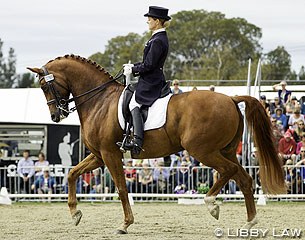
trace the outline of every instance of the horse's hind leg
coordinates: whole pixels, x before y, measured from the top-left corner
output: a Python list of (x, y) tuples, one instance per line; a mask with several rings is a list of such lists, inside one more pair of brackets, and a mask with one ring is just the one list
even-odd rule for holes
[(236, 182), (236, 183), (239, 187), (243, 193), (245, 200), (247, 210), (247, 214), (248, 218), (247, 217), (247, 222), (243, 228), (248, 229), (249, 229), (254, 226), (258, 222), (256, 216), (256, 210), (253, 193), (253, 181), (252, 177), (248, 174), (242, 166), (240, 166), (238, 172), (232, 177)]
[(248, 217), (246, 225), (243, 228), (249, 229), (254, 226), (257, 222), (256, 215), (256, 210), (253, 193), (253, 180), (252, 178), (239, 163), (236, 157), (236, 155), (235, 150), (230, 149), (228, 152), (224, 150), (223, 149), (222, 154), (233, 162), (237, 164), (238, 168), (237, 172), (232, 178), (236, 183), (239, 187), (240, 189), (243, 193), (245, 198), (245, 202), (247, 210), (247, 215)]
[(195, 158), (199, 160), (206, 165), (211, 167), (218, 171), (220, 175), (220, 176), (209, 191), (204, 199), (209, 211), (211, 215), (217, 219), (219, 218), (219, 206), (216, 202), (216, 197), (222, 188), (229, 180), (233, 175), (235, 175), (238, 170), (238, 166), (234, 163), (226, 158), (218, 151), (204, 156), (204, 158), (194, 155)]
[(76, 193), (76, 182), (79, 176), (84, 173), (88, 172), (97, 168), (103, 165), (103, 161), (92, 154), (90, 154), (69, 172), (68, 177), (68, 204), (70, 211), (71, 215), (75, 225), (78, 225), (81, 219), (82, 215), (81, 211), (76, 208), (77, 204)]

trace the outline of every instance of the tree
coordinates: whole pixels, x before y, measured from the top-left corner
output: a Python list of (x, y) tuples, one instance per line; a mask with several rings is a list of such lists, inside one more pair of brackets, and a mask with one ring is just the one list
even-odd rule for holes
[(109, 40), (107, 45), (106, 45), (104, 53), (98, 53), (94, 54), (89, 57), (91, 60), (95, 61), (104, 67), (105, 69), (113, 74), (115, 74), (121, 69), (123, 64), (128, 63), (129, 59), (132, 63), (141, 61), (142, 55), (142, 51), (139, 51), (139, 49), (142, 49), (144, 44), (144, 38), (138, 34), (134, 33), (130, 33), (125, 36), (120, 36), (113, 38)]
[(224, 14), (217, 12), (208, 12), (204, 10), (194, 10), (192, 11), (183, 11), (173, 15), (173, 19), (170, 27), (168, 33), (170, 41), (170, 54), (165, 68), (169, 71), (168, 75), (186, 79), (190, 78), (203, 79), (203, 75), (205, 79), (233, 79), (236, 74), (238, 74), (240, 68), (246, 68), (249, 55), (253, 58), (258, 58), (261, 54), (261, 48), (259, 41), (262, 35), (261, 29), (241, 18), (226, 19)]
[[(167, 79), (179, 78), (184, 79), (232, 79), (241, 74), (241, 69), (246, 72), (249, 55), (253, 58), (258, 58), (261, 53), (261, 47), (259, 43), (261, 36), (261, 29), (241, 18), (226, 19), (224, 14), (217, 12), (209, 12), (202, 10), (194, 10), (192, 11), (184, 11), (174, 14), (168, 33), (170, 44), (170, 49), (168, 58), (165, 64), (165, 74)], [(146, 32), (141, 36), (134, 33), (130, 33), (126, 36), (121, 36), (111, 39), (108, 43), (104, 52), (94, 54), (89, 58), (99, 63), (109, 71), (115, 73), (126, 63), (130, 60), (134, 63), (141, 60), (145, 41), (149, 39), (150, 33)]]
[(291, 57), (289, 53), (287, 52), (283, 46), (278, 46), (277, 48), (269, 52), (265, 55), (265, 59), (262, 66), (262, 79), (271, 80), (285, 80), (290, 78), (292, 74), (291, 69)]
[(3, 56), (2, 49), (3, 43), (0, 38), (0, 88), (12, 88), (17, 79), (16, 68), (16, 56), (13, 48), (10, 48), (9, 50), (9, 54), (6, 63)]
[(26, 74), (22, 74), (22, 76), (19, 76), (18, 79), (17, 88), (24, 88), (37, 87), (35, 83), (35, 76), (34, 78), (33, 74), (29, 73), (24, 73)]

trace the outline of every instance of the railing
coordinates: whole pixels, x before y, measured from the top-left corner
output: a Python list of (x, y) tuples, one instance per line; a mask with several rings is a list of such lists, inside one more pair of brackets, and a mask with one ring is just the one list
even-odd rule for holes
[[(207, 167), (179, 167), (171, 168), (167, 167), (145, 168), (131, 168), (125, 167), (126, 182), (129, 194), (133, 196), (135, 200), (154, 201), (159, 200), (171, 201), (177, 198), (186, 197), (195, 198), (204, 196), (218, 177), (218, 173), (212, 169)], [(21, 198), (26, 199), (37, 200), (41, 198), (47, 198), (55, 201), (66, 200), (68, 191), (67, 177), (70, 168), (64, 168), (59, 165), (49, 166), (48, 173), (42, 170), (27, 179), (21, 178), (15, 165), (0, 168), (0, 186), (7, 188), (10, 197), (19, 202)], [(115, 187), (109, 172), (107, 168), (103, 169), (98, 169), (82, 175), (78, 178), (76, 190), (77, 197), (84, 200), (97, 201), (109, 201), (118, 200)], [(291, 199), (305, 199), (305, 166), (290, 166), (284, 166), (285, 176), (288, 192), (284, 195), (273, 196), (274, 198)], [(230, 180), (222, 189), (219, 196), (225, 199), (243, 199), (243, 196), (233, 180)], [(245, 167), (246, 171), (253, 177), (253, 186), (255, 197), (258, 197), (260, 186), (258, 175), (257, 176), (258, 167)], [(30, 169), (23, 168), (24, 177)]]

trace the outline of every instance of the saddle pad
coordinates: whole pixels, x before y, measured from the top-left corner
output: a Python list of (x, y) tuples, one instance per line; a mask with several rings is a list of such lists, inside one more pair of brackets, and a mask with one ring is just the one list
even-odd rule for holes
[[(148, 114), (146, 122), (144, 124), (144, 131), (160, 128), (161, 127), (165, 124), (166, 120), (166, 115), (168, 103), (170, 99), (173, 94), (169, 94), (168, 96), (161, 98), (157, 99), (153, 104), (152, 106), (148, 108)], [(118, 117), (119, 123), (122, 129), (124, 130), (125, 125), (125, 121), (123, 116), (122, 109), (124, 90), (121, 95), (118, 104)]]

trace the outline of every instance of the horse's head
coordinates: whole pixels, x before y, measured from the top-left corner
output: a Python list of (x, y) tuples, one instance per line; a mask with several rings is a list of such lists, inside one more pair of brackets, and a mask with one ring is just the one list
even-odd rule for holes
[(65, 80), (66, 80), (65, 75), (61, 74), (57, 71), (55, 71), (51, 68), (45, 66), (41, 68), (27, 68), (31, 71), (38, 74), (40, 87), (43, 91), (47, 101), (49, 108), (51, 116), (52, 121), (56, 122), (60, 122), (61, 120), (65, 118), (69, 115), (68, 100), (70, 93), (69, 88)]

